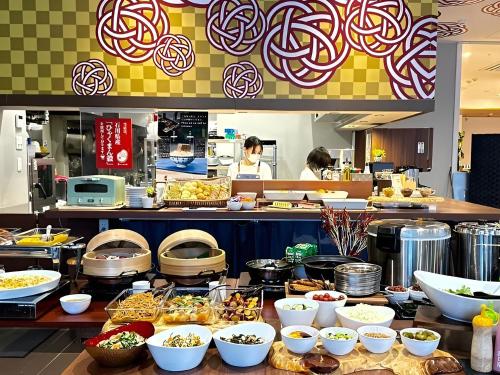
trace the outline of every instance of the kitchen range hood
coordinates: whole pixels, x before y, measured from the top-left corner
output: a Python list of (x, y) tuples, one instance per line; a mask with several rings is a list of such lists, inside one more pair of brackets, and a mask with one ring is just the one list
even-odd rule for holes
[(397, 112), (393, 111), (369, 111), (371, 112), (351, 111), (347, 112), (341, 111), (336, 112), (326, 113), (318, 113), (314, 114), (314, 122), (318, 124), (325, 124), (332, 125), (339, 130), (364, 130), (400, 120), (420, 114), (422, 112), (402, 111)]

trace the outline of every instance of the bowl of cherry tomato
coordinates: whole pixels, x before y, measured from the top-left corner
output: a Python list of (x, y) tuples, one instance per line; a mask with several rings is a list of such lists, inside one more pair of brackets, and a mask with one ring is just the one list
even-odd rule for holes
[(316, 324), (322, 327), (330, 327), (335, 326), (337, 318), (335, 310), (336, 308), (345, 306), (347, 300), (347, 296), (342, 293), (334, 291), (315, 291), (306, 293), (305, 298), (316, 301), (319, 305), (319, 309), (315, 319)]

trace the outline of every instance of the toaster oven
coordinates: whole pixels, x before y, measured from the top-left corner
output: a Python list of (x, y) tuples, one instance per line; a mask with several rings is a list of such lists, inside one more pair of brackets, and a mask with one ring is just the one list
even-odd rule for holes
[(107, 207), (112, 207), (124, 205), (125, 201), (125, 177), (101, 175), (94, 175), (69, 178), (67, 189), (67, 204), (71, 206), (84, 206)]

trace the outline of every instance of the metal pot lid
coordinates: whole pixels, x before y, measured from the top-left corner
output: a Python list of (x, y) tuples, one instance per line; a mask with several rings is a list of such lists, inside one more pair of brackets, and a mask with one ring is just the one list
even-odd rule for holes
[(455, 225), (455, 231), (460, 234), (486, 235), (500, 236), (500, 222), (485, 222), (481, 223), (475, 222), (463, 222)]
[(367, 230), (370, 236), (377, 237), (378, 232), (382, 232), (388, 234), (395, 234), (400, 230), (399, 238), (404, 239), (427, 240), (436, 240), (447, 239), (451, 237), (451, 231), (450, 226), (442, 222), (426, 220), (394, 219), (386, 219), (382, 220), (375, 220), (370, 223)]
[(149, 245), (146, 239), (138, 233), (127, 229), (112, 229), (100, 233), (93, 237), (89, 242), (87, 246), (87, 252), (91, 251), (121, 248), (136, 248), (149, 249)]

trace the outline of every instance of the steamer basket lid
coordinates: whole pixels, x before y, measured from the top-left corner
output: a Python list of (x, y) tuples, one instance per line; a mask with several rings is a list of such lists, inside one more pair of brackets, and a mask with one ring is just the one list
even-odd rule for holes
[(127, 229), (114, 229), (102, 232), (92, 238), (87, 245), (87, 251), (101, 250), (119, 248), (136, 248), (149, 249), (149, 245), (146, 239), (138, 233)]
[(187, 230), (182, 230), (174, 233), (166, 237), (162, 242), (159, 247), (158, 252), (158, 257), (164, 252), (172, 249), (179, 248), (203, 248), (203, 247), (216, 249), (218, 248), (218, 244), (216, 240), (213, 236), (206, 232), (200, 230), (191, 229)]

